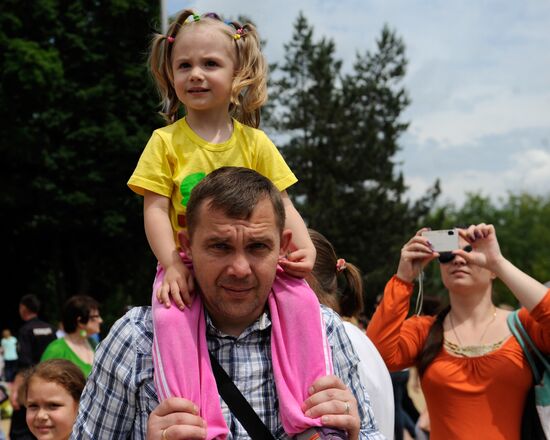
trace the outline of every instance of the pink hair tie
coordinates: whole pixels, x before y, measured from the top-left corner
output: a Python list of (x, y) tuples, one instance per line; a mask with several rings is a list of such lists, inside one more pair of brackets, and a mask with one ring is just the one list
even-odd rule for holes
[(243, 28), (239, 28), (238, 30), (237, 28), (235, 35), (234, 33), (233, 37), (235, 40), (242, 38), (240, 37), (244, 35), (243, 31), (244, 32)]
[(167, 39), (168, 43), (174, 43), (175, 39), (173, 36), (168, 36)]
[(346, 269), (346, 263), (345, 259), (341, 258), (337, 260), (336, 266), (336, 270), (339, 272), (340, 272), (345, 269)]

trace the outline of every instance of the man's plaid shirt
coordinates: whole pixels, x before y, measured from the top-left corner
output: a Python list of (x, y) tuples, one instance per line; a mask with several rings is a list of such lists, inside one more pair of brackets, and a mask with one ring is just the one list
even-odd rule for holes
[[(153, 329), (150, 307), (138, 307), (133, 309), (115, 323), (108, 336), (98, 347), (92, 371), (81, 398), (79, 412), (71, 439), (115, 440), (120, 439), (145, 440), (149, 413), (158, 405), (153, 379), (152, 347)], [(266, 425), (277, 439), (291, 439), (284, 432), (278, 413), (278, 403), (271, 363), (270, 329), (271, 325), (268, 313), (264, 313), (259, 319), (237, 338), (221, 334), (208, 319), (207, 326), (207, 337), (209, 348)], [(323, 307), (323, 315), (333, 359), (334, 372), (350, 388), (356, 397), (362, 422), (360, 438), (376, 440), (385, 438), (377, 431), (367, 393), (360, 382), (357, 367), (359, 361), (339, 317), (330, 309)], [(220, 400), (224, 416), (230, 432), (227, 440), (248, 439), (248, 435), (236, 418), (232, 415), (224, 402)]]

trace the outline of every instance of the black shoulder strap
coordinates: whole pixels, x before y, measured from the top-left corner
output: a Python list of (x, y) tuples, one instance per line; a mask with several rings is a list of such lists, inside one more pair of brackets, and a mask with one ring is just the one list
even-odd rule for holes
[(275, 440), (274, 437), (242, 394), (238, 389), (226, 372), (221, 366), (213, 355), (209, 353), (213, 372), (220, 395), (226, 403), (231, 411), (239, 421), (253, 440)]

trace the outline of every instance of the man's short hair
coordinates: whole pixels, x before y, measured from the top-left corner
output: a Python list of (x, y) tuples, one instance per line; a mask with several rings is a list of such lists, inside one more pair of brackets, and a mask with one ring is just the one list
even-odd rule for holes
[(34, 313), (38, 313), (40, 310), (41, 304), (40, 300), (36, 297), (37, 296), (32, 294), (28, 294), (23, 296), (20, 300), (19, 304), (24, 305), (30, 312)]
[(280, 191), (276, 188), (270, 180), (253, 170), (241, 167), (222, 167), (209, 174), (194, 187), (191, 193), (186, 212), (186, 219), (188, 231), (190, 238), (199, 221), (199, 211), (204, 202), (208, 202), (210, 208), (222, 211), (228, 217), (238, 219), (249, 219), (259, 201), (265, 198), (271, 201), (273, 208), (278, 229), (282, 233), (285, 223), (285, 210)]

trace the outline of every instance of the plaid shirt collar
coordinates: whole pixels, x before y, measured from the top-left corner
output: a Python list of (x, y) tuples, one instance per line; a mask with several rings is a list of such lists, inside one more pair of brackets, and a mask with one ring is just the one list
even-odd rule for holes
[(217, 338), (228, 338), (243, 339), (252, 333), (258, 331), (262, 331), (266, 330), (271, 327), (271, 322), (270, 317), (269, 310), (267, 307), (264, 311), (256, 321), (249, 326), (236, 338), (225, 333), (221, 331), (217, 328), (213, 322), (211, 317), (205, 307), (206, 326), (207, 336), (211, 336)]

